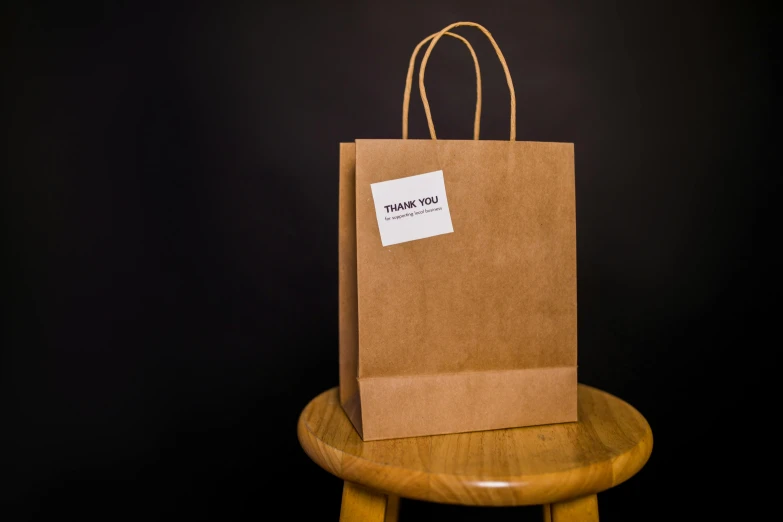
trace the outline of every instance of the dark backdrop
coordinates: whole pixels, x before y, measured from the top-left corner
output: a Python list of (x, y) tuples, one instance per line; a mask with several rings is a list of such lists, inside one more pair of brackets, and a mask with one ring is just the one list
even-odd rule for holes
[[(518, 98), (518, 140), (575, 142), (578, 246), (580, 380), (629, 400), (648, 418), (656, 437), (652, 458), (640, 475), (599, 497), (604, 520), (685, 519), (706, 511), (726, 512), (739, 497), (734, 467), (762, 441), (742, 428), (763, 395), (746, 395), (767, 360), (755, 340), (776, 308), (761, 297), (774, 294), (770, 272), (777, 258), (761, 255), (760, 246), (776, 243), (771, 204), (780, 168), (771, 118), (778, 107), (773, 87), (770, 13), (750, 3), (723, 8), (712, 2), (481, 2), (246, 2), (87, 5), (68, 3), (6, 5), (3, 19), (3, 119), (6, 126), (3, 201), (7, 284), (2, 364), (4, 520), (101, 519), (273, 520), (269, 506), (280, 503), (291, 520), (305, 515), (336, 521), (342, 483), (310, 462), (296, 442), (296, 417), (310, 398), (337, 383), (337, 238), (338, 142), (362, 138), (399, 138), (402, 89), (409, 54), (418, 40), (453, 21), (475, 20), (492, 30), (511, 67)], [(440, 138), (470, 138), (474, 95), (473, 67), (460, 43), (445, 39), (434, 52), (428, 72), (429, 93)], [(477, 31), (467, 30), (481, 61), (485, 88), (483, 138), (507, 140), (507, 89), (492, 48)], [(481, 511), (411, 502), (403, 504), (404, 520), (477, 517), (482, 520), (536, 520), (537, 509)], [(412, 137), (427, 138), (421, 103), (413, 90)]]

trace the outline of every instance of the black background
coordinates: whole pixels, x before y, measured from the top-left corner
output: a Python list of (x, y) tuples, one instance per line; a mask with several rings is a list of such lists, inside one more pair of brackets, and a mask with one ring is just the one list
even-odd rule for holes
[[(297, 415), (310, 398), (337, 383), (337, 210), (338, 142), (361, 138), (398, 138), (405, 68), (412, 48), (421, 38), (456, 20), (475, 20), (491, 30), (508, 59), (518, 95), (518, 140), (575, 142), (578, 242), (580, 380), (622, 397), (647, 416), (656, 437), (652, 458), (636, 478), (599, 496), (603, 520), (683, 519), (730, 511), (741, 498), (734, 468), (763, 441), (745, 432), (745, 423), (758, 418), (751, 410), (768, 396), (753, 387), (775, 342), (757, 341), (776, 308), (770, 270), (777, 259), (759, 250), (778, 241), (771, 207), (780, 169), (773, 123), (778, 106), (773, 86), (772, 15), (760, 5), (723, 6), (706, 2), (484, 2), (441, 2), (207, 3), (16, 4), (3, 7), (3, 118), (6, 128), (3, 192), (7, 300), (2, 357), (4, 520), (155, 519), (273, 520), (272, 506), (285, 506), (284, 520), (308, 516), (337, 520), (342, 483), (310, 462), (297, 444)], [(440, 139), (466, 139), (471, 136), (474, 87), (472, 65), (460, 43), (445, 39), (434, 52), (428, 70), (428, 91)], [(476, 30), (462, 29), (477, 50), (484, 78), (483, 139), (508, 139), (507, 89), (492, 47)], [(538, 510), (465, 508), (404, 502), (403, 519), (537, 520)], [(411, 136), (426, 139), (426, 124), (416, 88), (411, 109)]]

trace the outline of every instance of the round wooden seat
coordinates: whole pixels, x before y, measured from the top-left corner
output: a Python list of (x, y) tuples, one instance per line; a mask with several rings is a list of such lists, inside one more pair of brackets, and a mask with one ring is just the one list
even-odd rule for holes
[(311, 401), (302, 412), (298, 425), (299, 440), (306, 453), (323, 468), (344, 480), (392, 495), (443, 503), (495, 506), (550, 504), (598, 493), (631, 478), (645, 464), (652, 450), (652, 431), (645, 418), (629, 404), (609, 394), (585, 385), (578, 385), (578, 422), (534, 427), (367, 442), (363, 442), (342, 409), (336, 388), (326, 391)]

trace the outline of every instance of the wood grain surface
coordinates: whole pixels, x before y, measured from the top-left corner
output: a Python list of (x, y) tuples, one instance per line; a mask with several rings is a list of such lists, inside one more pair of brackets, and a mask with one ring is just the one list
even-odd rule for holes
[(393, 495), (435, 502), (471, 505), (502, 506), (548, 504), (595, 494), (627, 480), (643, 467), (651, 453), (653, 441), (651, 429), (644, 417), (627, 403), (607, 393), (585, 385), (579, 385), (579, 422), (544, 426), (367, 442), (363, 442), (340, 406), (337, 388), (326, 391), (311, 401), (299, 416), (298, 438), (306, 453), (323, 468), (342, 479)]

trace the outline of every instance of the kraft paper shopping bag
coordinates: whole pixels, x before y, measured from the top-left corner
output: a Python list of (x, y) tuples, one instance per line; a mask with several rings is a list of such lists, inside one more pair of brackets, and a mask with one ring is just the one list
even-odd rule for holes
[[(440, 434), (576, 421), (577, 382), (576, 247), (573, 143), (516, 142), (516, 99), (510, 72), (498, 45), (486, 28), (471, 22), (457, 22), (428, 38), (430, 42), (420, 66), (419, 87), (432, 139), (407, 140), (407, 113), (415, 54), (411, 60), (404, 98), (403, 139), (357, 140), (340, 148), (339, 272), (340, 286), (340, 394), (342, 405), (364, 440)], [(474, 140), (438, 140), (424, 85), (425, 68), (433, 48), (444, 34), (458, 26), (475, 26), (489, 38), (503, 66), (510, 93), (510, 137), (508, 141), (479, 141), (480, 79), (477, 59), (478, 95)]]

